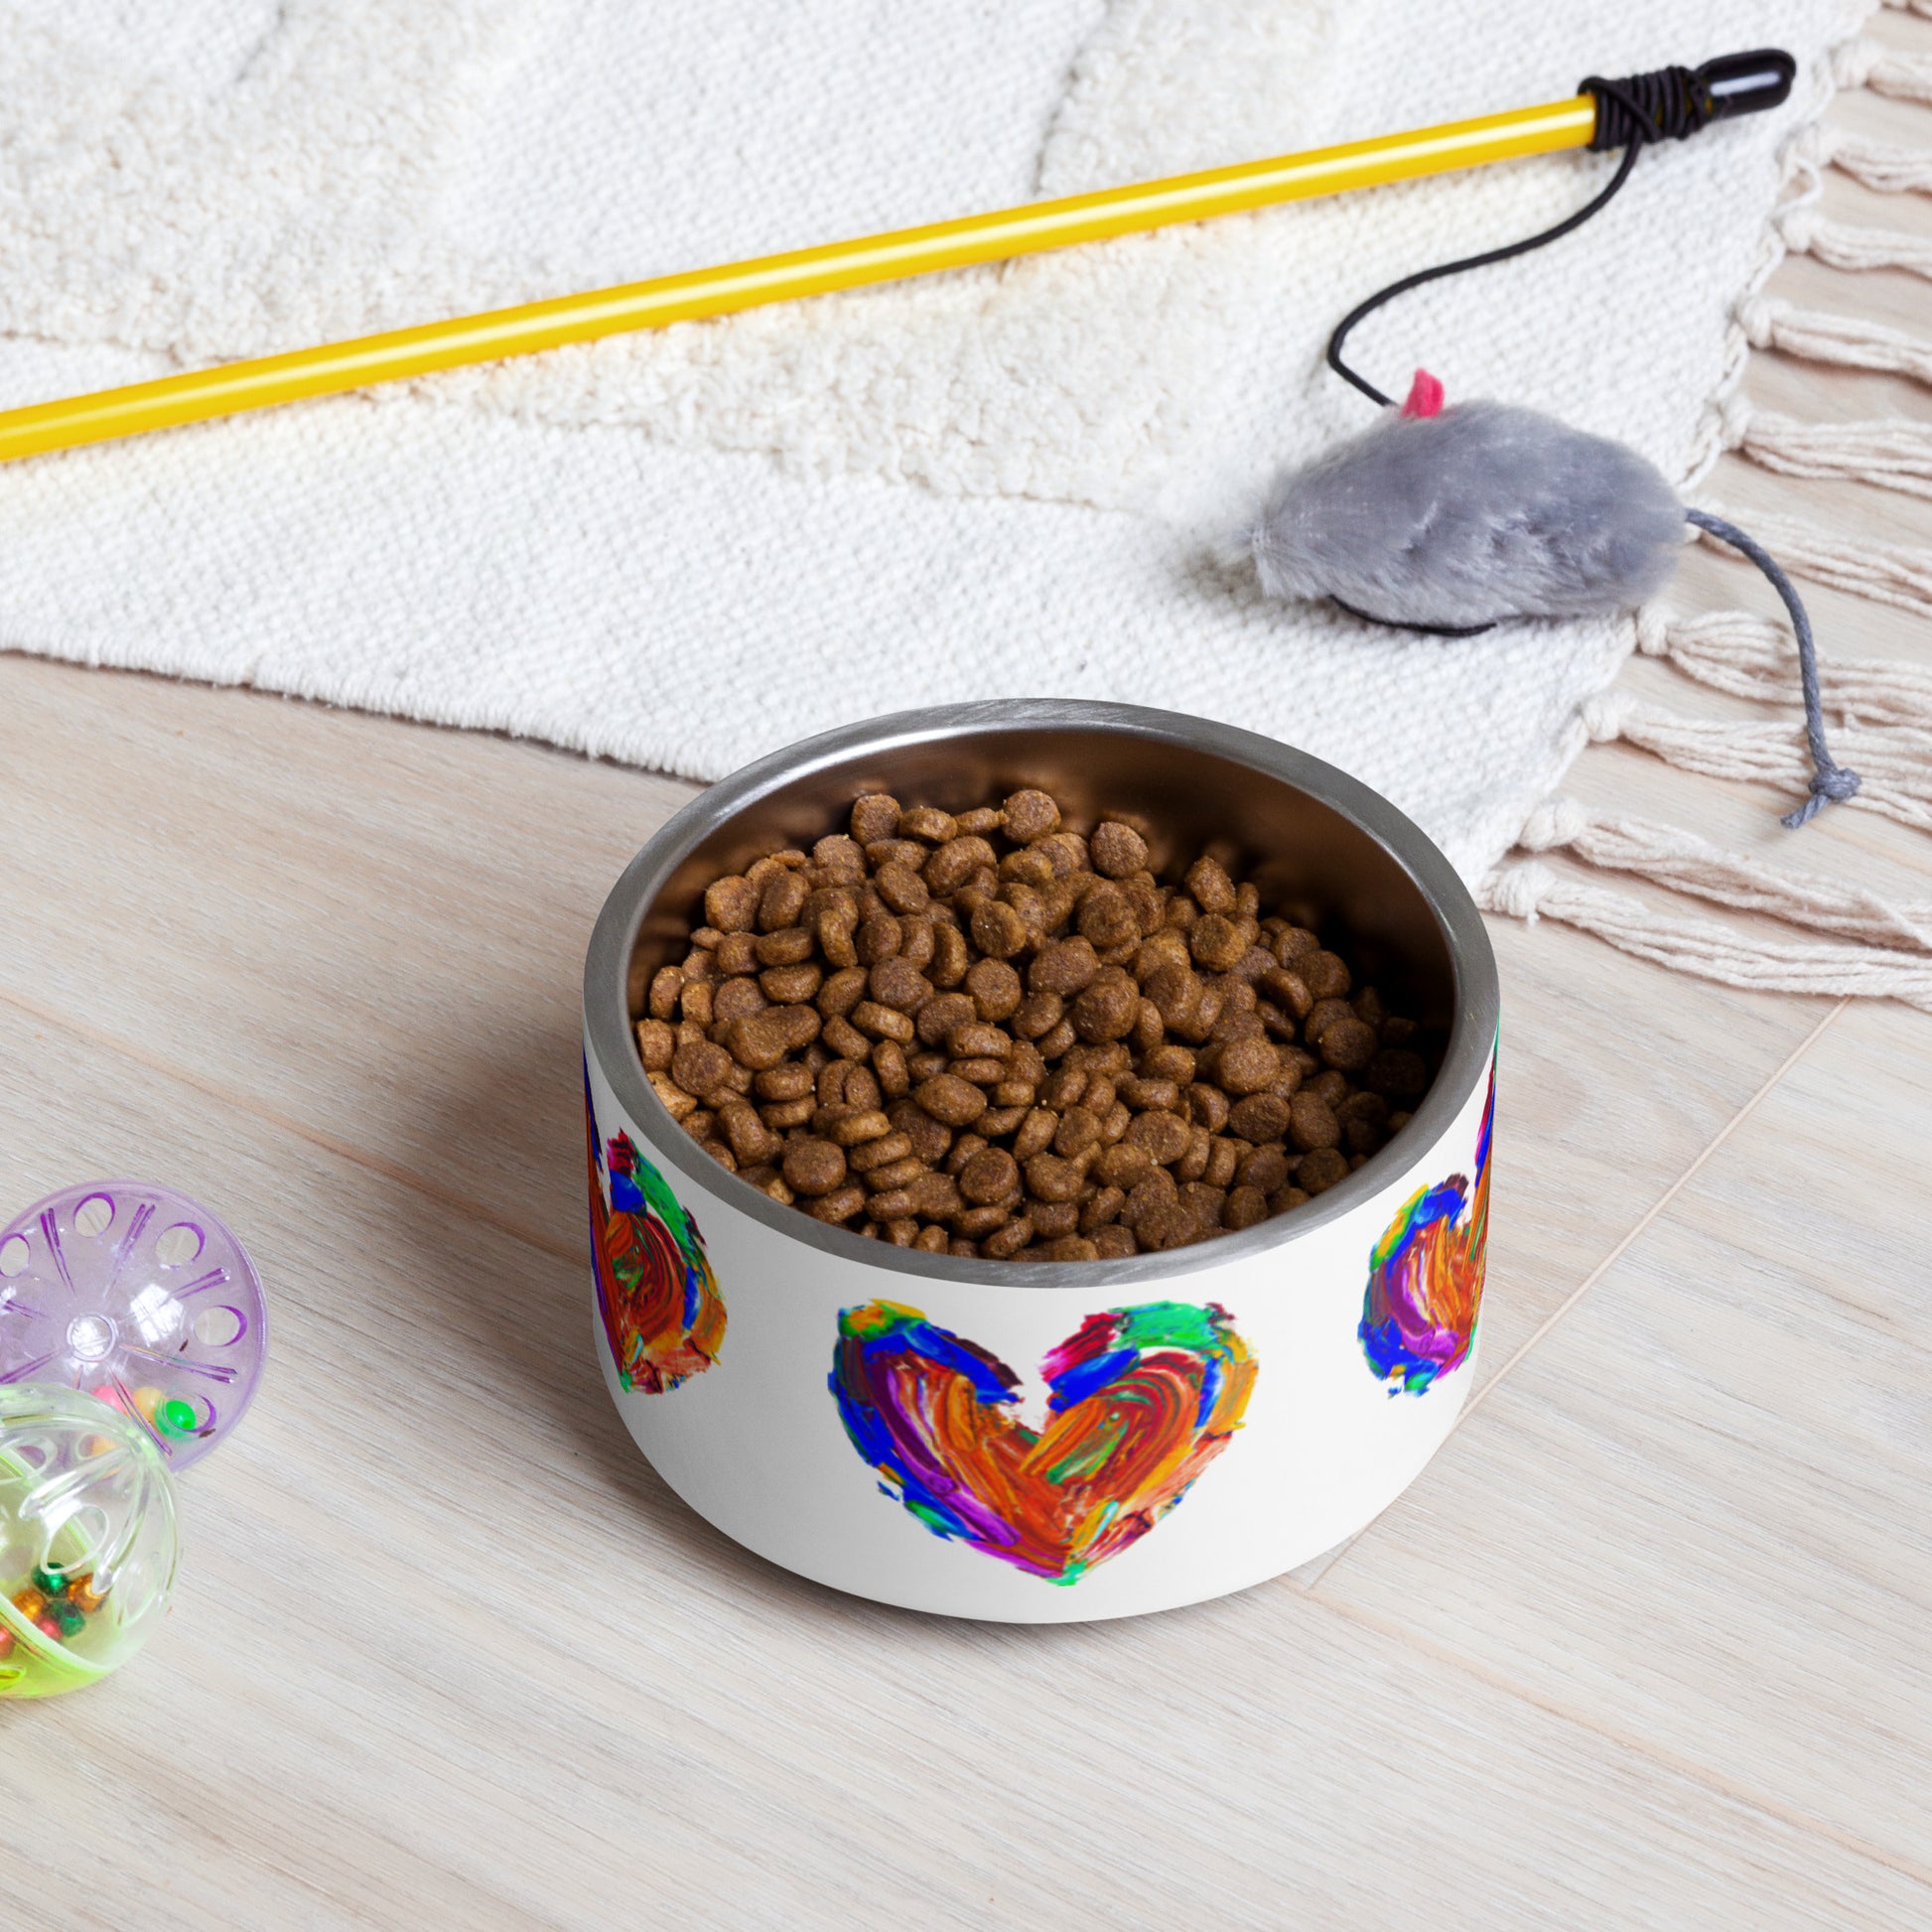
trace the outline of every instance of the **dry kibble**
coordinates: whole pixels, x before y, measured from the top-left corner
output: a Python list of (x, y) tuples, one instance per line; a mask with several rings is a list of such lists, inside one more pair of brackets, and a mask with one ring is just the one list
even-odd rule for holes
[(675, 1035), (667, 1022), (652, 1017), (637, 1022), (635, 1030), (640, 1058), (647, 1072), (669, 1071), (675, 1048)]
[(1289, 1137), (1295, 1147), (1304, 1153), (1335, 1148), (1341, 1137), (1340, 1125), (1326, 1102), (1313, 1092), (1306, 1091), (1296, 1094), (1290, 1105)]
[(1346, 1072), (1356, 1072), (1365, 1068), (1378, 1050), (1378, 1036), (1374, 1029), (1358, 1019), (1343, 1019), (1325, 1029), (1318, 1042), (1320, 1055), (1329, 1068)]
[(1019, 844), (1025, 845), (1055, 831), (1061, 822), (1057, 802), (1043, 790), (1024, 789), (1011, 794), (1002, 806), (1003, 828), (1007, 837)]
[(898, 801), (886, 794), (867, 794), (856, 800), (851, 811), (850, 832), (853, 839), (862, 845), (889, 838), (899, 830), (902, 816)]
[(847, 1161), (844, 1152), (831, 1141), (807, 1138), (788, 1144), (781, 1159), (781, 1172), (784, 1179), (797, 1193), (814, 1197), (822, 1196), (841, 1186), (847, 1175)]
[(1297, 1183), (1311, 1196), (1320, 1193), (1346, 1176), (1350, 1167), (1347, 1158), (1332, 1146), (1314, 1150), (1305, 1157), (1297, 1172)]
[(1109, 820), (1098, 826), (1089, 839), (1089, 849), (1094, 869), (1104, 877), (1114, 880), (1124, 879), (1147, 867), (1149, 855), (1147, 843), (1140, 833), (1124, 823)]
[(709, 883), (687, 955), (650, 976), (633, 1037), (656, 1096), (702, 1148), (769, 1197), (889, 1245), (997, 1259), (1089, 1261), (1166, 1250), (1250, 1227), (1318, 1195), (1377, 1154), (1427, 1089), (1440, 1042), (1377, 985), (1355, 989), (1345, 938), (1332, 950), (1214, 854), (1195, 857), (1179, 885), (1154, 877), (1148, 833), (1119, 819), (1067, 828), (1050, 793), (1024, 787), (998, 805), (956, 814), (875, 792), (854, 800), (845, 829)]
[(1185, 873), (1184, 883), (1187, 893), (1203, 914), (1232, 915), (1237, 910), (1237, 897), (1234, 885), (1224, 867), (1211, 857), (1203, 856)]
[(756, 926), (760, 898), (760, 891), (749, 880), (739, 875), (717, 880), (707, 888), (704, 897), (706, 923), (723, 933), (749, 932)]
[(985, 1094), (973, 1084), (951, 1073), (941, 1073), (921, 1082), (913, 1091), (912, 1097), (928, 1116), (951, 1129), (970, 1125), (986, 1111), (988, 1104)]

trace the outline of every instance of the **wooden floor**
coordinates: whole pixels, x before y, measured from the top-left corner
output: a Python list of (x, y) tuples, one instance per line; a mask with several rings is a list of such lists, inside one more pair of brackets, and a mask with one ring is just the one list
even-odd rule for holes
[[(247, 1428), (183, 1481), (186, 1553), (175, 1613), (146, 1656), (106, 1687), (48, 1706), (0, 1706), (0, 1892), (8, 1925), (173, 1927), (716, 1925), (734, 1927), (1923, 1927), (1932, 1923), (1932, 1020), (1900, 1009), (1736, 994), (1641, 965), (1563, 928), (1495, 922), (1507, 1018), (1479, 1398), (1436, 1463), (1368, 1533), (1293, 1578), (1199, 1609), (1088, 1629), (979, 1626), (888, 1611), (805, 1585), (741, 1553), (674, 1501), (628, 1444), (589, 1353), (577, 998), (588, 926), (616, 873), (688, 788), (532, 746), (0, 655), (0, 1170), (6, 1211), (73, 1178), (135, 1172), (203, 1195), (249, 1241), (273, 1300), (275, 1354)], [(1628, 750), (1592, 751), (1575, 790), (1765, 845), (1782, 799), (1675, 775)], [(1849, 485), (1790, 485), (1727, 463), (1710, 493), (1932, 544), (1932, 503)], [(1902, 895), (1932, 898), (1926, 841), (1841, 810), (1802, 835), (1810, 862)], [(1800, 415), (1932, 417), (1924, 392), (1756, 358), (1751, 393)], [(1932, 331), (1923, 281), (1838, 277), (1793, 262), (1778, 290)], [(1898, 614), (1819, 593), (1828, 652), (1927, 651)], [(1882, 136), (1927, 140), (1932, 112), (1856, 98), (1836, 111)], [(1832, 184), (1835, 210), (1932, 234), (1929, 212)], [(1682, 600), (1762, 602), (1747, 575), (1695, 559)], [(1685, 710), (1723, 707), (1651, 664), (1631, 674)], [(1885, 19), (1887, 38), (1932, 47), (1932, 23)]]

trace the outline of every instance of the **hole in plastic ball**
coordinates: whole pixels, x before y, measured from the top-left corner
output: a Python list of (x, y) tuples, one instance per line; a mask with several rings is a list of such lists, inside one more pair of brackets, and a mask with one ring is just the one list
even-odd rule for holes
[(155, 1244), (156, 1258), (167, 1267), (183, 1267), (197, 1260), (207, 1244), (203, 1230), (191, 1223), (183, 1222), (170, 1226), (157, 1237)]
[(15, 1234), (0, 1245), (0, 1278), (13, 1278), (25, 1272), (31, 1260), (31, 1247), (23, 1235)]
[(103, 1194), (95, 1194), (81, 1201), (73, 1211), (72, 1224), (75, 1232), (89, 1238), (97, 1237), (111, 1224), (114, 1213), (114, 1205), (111, 1198)]
[(239, 1310), (226, 1306), (206, 1308), (194, 1321), (194, 1334), (199, 1341), (209, 1347), (227, 1347), (240, 1339), (246, 1331), (246, 1318)]

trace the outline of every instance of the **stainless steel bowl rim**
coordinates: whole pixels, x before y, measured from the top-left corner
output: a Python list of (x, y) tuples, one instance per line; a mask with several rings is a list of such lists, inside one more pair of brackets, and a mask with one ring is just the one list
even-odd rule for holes
[[(609, 896), (595, 926), (585, 962), (585, 1018), (591, 1050), (621, 1109), (653, 1133), (655, 1155), (689, 1178), (779, 1234), (852, 1262), (911, 1276), (1010, 1287), (1140, 1286), (1226, 1266), (1295, 1241), (1346, 1215), (1443, 1135), (1485, 1073), (1499, 1026), (1499, 990), (1494, 958), (1475, 903), (1444, 854), (1403, 812), (1383, 796), (1325, 761), (1260, 734), (1182, 714), (1100, 701), (1030, 699), (981, 702), (891, 714), (842, 727), (772, 753), (712, 785), (673, 816), (639, 851)], [(1415, 884), (1442, 928), (1454, 978), (1454, 1019), (1443, 1066), (1410, 1123), (1360, 1169), (1311, 1201), (1244, 1230), (1182, 1248), (1103, 1262), (1013, 1263), (894, 1248), (776, 1202), (702, 1152), (652, 1091), (635, 1049), (627, 1006), (629, 960), (646, 913), (685, 853), (753, 803), (819, 769), (874, 753), (987, 733), (1034, 730), (1110, 732), (1158, 740), (1250, 766), (1306, 793), (1349, 819), (1388, 853)]]

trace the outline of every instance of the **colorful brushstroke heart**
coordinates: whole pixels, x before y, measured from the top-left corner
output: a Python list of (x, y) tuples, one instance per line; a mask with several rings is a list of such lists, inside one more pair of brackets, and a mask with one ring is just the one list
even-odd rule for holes
[(1472, 1346), (1483, 1289), (1495, 1084), (1493, 1060), (1476, 1153), (1473, 1201), (1468, 1178), (1460, 1173), (1419, 1191), (1404, 1204), (1372, 1252), (1359, 1335), (1368, 1365), (1392, 1394), (1421, 1394), (1466, 1360)]
[(717, 1361), (727, 1325), (726, 1308), (696, 1223), (659, 1173), (621, 1130), (601, 1150), (586, 1080), (591, 1231), (594, 1271), (600, 1313), (622, 1387), (661, 1395), (709, 1368)]
[(1065, 1587), (1137, 1541), (1177, 1504), (1241, 1424), (1260, 1366), (1222, 1307), (1158, 1303), (1093, 1314), (1041, 1364), (1049, 1391), (1044, 1428), (1035, 1432), (1019, 1418), (1018, 1376), (989, 1351), (928, 1321), (919, 1310), (875, 1301), (842, 1311), (830, 1386), (851, 1444), (882, 1478), (880, 1487), (941, 1539), (959, 1539), (1030, 1574)]

